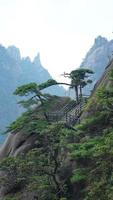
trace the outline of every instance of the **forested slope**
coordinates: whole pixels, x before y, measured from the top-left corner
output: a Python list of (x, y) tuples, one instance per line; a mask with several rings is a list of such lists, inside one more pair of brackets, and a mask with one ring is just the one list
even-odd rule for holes
[[(106, 71), (89, 99), (84, 111), (82, 119), (80, 124), (76, 124), (73, 130), (67, 128), (61, 123), (51, 123), (45, 120), (40, 109), (35, 109), (26, 113), (14, 123), (10, 126), (10, 130), (12, 133), (9, 137), (6, 144), (3, 147), (0, 152), (1, 163), (0, 164), (1, 175), (0, 196), (2, 200), (37, 200), (35, 199), (44, 200), (93, 200), (113, 200), (113, 87), (112, 89), (113, 81), (113, 62), (112, 62), (106, 69)], [(55, 99), (51, 98), (49, 102), (52, 106)]]

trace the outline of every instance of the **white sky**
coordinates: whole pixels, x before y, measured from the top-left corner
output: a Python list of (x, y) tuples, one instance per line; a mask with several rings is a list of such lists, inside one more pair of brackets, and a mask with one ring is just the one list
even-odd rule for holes
[(107, 37), (109, 39), (113, 38), (113, 0), (0, 0), (0, 43), (5, 46), (14, 45), (20, 48), (21, 54), (23, 56), (29, 56), (33, 59), (39, 51), (41, 56), (41, 61), (44, 67), (47, 68), (54, 78), (59, 79), (61, 78), (60, 73), (61, 75), (64, 71), (69, 72), (73, 69), (77, 68), (80, 64), (86, 53), (94, 42), (94, 38), (100, 35)]

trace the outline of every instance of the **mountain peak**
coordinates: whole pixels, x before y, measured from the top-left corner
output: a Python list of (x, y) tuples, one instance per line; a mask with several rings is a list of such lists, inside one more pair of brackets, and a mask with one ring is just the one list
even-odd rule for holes
[(38, 53), (36, 57), (34, 59), (33, 63), (35, 64), (39, 64), (40, 65), (41, 64), (40, 57), (40, 53)]
[(7, 49), (8, 53), (10, 56), (11, 57), (17, 61), (20, 61), (21, 60), (21, 56), (19, 48), (16, 47), (12, 45), (13, 46), (9, 46)]
[(95, 84), (99, 79), (104, 71), (106, 66), (107, 66), (111, 58), (112, 60), (113, 56), (112, 58), (113, 46), (113, 40), (109, 41), (104, 37), (100, 36), (98, 36), (95, 40), (93, 45), (89, 50), (85, 57), (85, 58), (80, 66), (81, 68), (85, 68), (86, 66), (90, 69), (94, 71), (94, 73), (91, 77), (93, 83), (85, 88), (85, 91), (86, 93), (92, 90)]
[(100, 46), (106, 44), (108, 41), (106, 38), (99, 35), (95, 40), (94, 44), (97, 46)]

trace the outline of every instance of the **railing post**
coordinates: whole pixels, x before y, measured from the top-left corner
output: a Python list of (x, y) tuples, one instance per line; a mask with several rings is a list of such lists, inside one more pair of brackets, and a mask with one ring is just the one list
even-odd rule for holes
[(67, 112), (65, 116), (66, 116), (66, 123), (68, 120)]

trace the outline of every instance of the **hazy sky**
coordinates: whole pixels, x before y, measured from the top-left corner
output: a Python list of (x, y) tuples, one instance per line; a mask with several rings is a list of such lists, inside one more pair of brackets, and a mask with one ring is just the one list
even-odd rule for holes
[(0, 43), (6, 46), (13, 44), (20, 48), (22, 56), (30, 56), (32, 59), (39, 51), (41, 56), (41, 61), (44, 67), (48, 69), (51, 74), (58, 79), (60, 78), (60, 74), (65, 71), (68, 72), (73, 69), (79, 66), (86, 53), (93, 43), (94, 42), (94, 38), (100, 35), (107, 37), (109, 39), (113, 38), (113, 0), (0, 0)]

